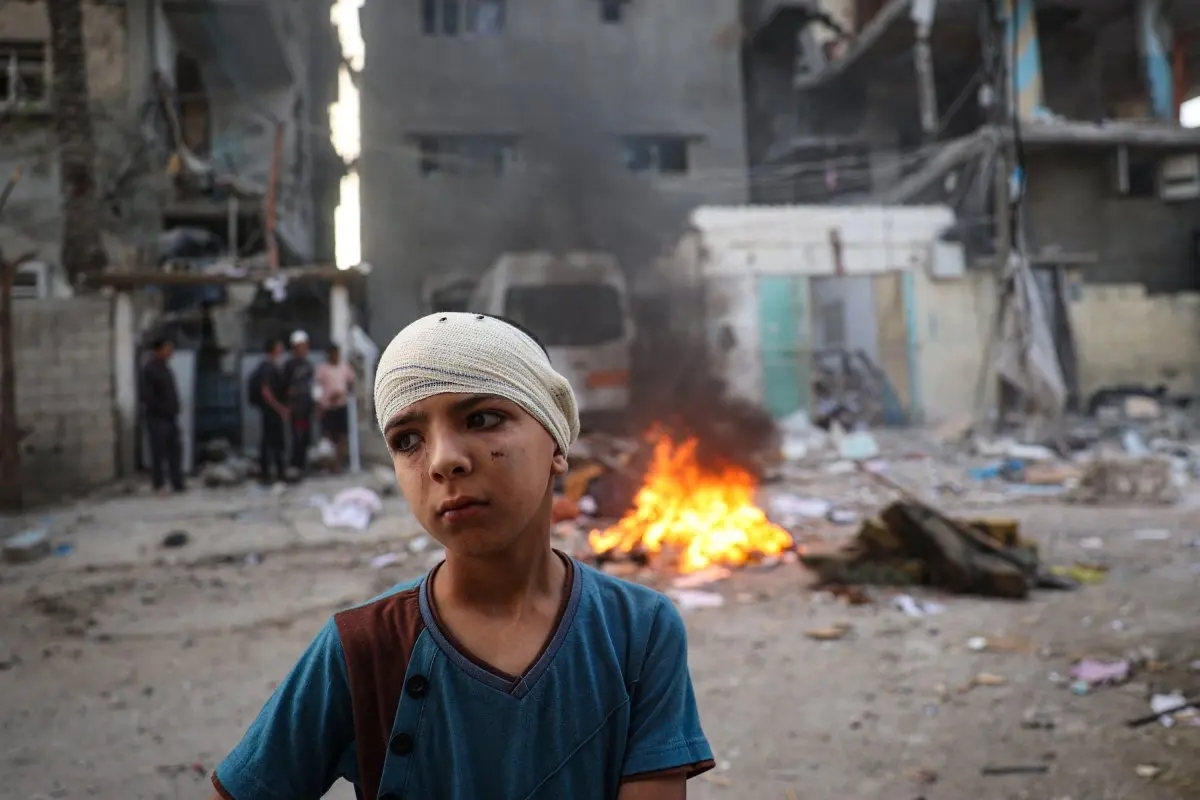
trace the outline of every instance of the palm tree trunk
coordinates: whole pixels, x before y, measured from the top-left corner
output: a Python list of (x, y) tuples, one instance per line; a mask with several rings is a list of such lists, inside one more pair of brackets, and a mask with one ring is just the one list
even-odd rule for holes
[(47, 7), (50, 29), (50, 45), (53, 68), (52, 92), (55, 129), (59, 148), (63, 202), (62, 265), (69, 279), (77, 286), (86, 275), (104, 269), (107, 259), (101, 243), (99, 206), (96, 200), (95, 179), (96, 148), (88, 87), (85, 50), (83, 38), (83, 0), (48, 0)]

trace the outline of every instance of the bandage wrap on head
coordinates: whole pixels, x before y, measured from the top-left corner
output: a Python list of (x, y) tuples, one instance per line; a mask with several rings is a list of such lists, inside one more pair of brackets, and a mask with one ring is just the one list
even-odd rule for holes
[(452, 393), (496, 395), (519, 405), (545, 427), (565, 455), (579, 434), (579, 418), (575, 397), (567, 380), (553, 369), (547, 356), (533, 339), (513, 326), (497, 319), (477, 314), (443, 312), (421, 318), (399, 332), (384, 351), (378, 367), (374, 392), (377, 421), (381, 431), (400, 410), (434, 395)]

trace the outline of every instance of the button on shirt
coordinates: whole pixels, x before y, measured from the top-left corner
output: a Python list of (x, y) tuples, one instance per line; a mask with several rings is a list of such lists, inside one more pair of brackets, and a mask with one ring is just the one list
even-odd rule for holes
[(212, 780), (222, 796), (236, 800), (318, 800), (339, 777), (351, 781), (363, 798), (434, 798), (452, 800), (614, 800), (623, 782), (670, 772), (694, 776), (712, 767), (712, 755), (700, 724), (686, 659), (686, 632), (679, 613), (664, 596), (569, 560), (569, 587), (560, 618), (541, 655), (522, 676), (503, 675), (465, 653), (439, 623), (431, 598), (429, 576), (398, 587), (365, 605), (334, 615), (273, 695), (240, 744), (217, 769)]

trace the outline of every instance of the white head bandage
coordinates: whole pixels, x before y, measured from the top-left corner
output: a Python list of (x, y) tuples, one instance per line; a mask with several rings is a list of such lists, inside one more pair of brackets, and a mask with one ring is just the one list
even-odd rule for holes
[(456, 393), (496, 395), (517, 404), (544, 426), (565, 456), (579, 433), (579, 418), (575, 399), (568, 381), (554, 370), (546, 354), (530, 336), (500, 320), (480, 314), (440, 312), (415, 321), (397, 334), (382, 354), (375, 381), (375, 405), (378, 425), (382, 431), (389, 420), (402, 409), (436, 394)]

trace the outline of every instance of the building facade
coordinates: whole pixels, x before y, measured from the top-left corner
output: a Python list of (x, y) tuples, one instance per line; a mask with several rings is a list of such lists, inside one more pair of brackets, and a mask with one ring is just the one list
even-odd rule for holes
[(641, 271), (677, 235), (689, 210), (702, 203), (746, 201), (740, 12), (738, 0), (575, 0), (468, 0), (422, 0), (402, 3), (368, 0), (361, 13), (366, 57), (361, 83), (363, 153), (361, 159), (364, 259), (372, 265), (369, 309), (371, 334), (381, 342), (423, 311), (451, 306), (503, 251), (518, 249), (602, 249), (618, 254), (636, 292)]
[[(753, 187), (759, 202), (934, 203), (953, 207), (959, 220), (946, 235), (966, 245), (971, 267), (959, 305), (976, 305), (978, 275), (992, 281), (1010, 241), (1010, 209), (1021, 222), (1016, 243), (1039, 281), (1068, 392), (1079, 405), (1100, 388), (1126, 383), (1167, 386), (1183, 394), (1200, 392), (1200, 313), (1200, 131), (1181, 127), (1180, 107), (1200, 91), (1200, 4), (1150, 0), (942, 0), (936, 4), (899, 0), (761, 0), (762, 10), (747, 31), (748, 116), (752, 169), (774, 177)], [(974, 332), (951, 330), (936, 322), (946, 309), (926, 308), (918, 313), (918, 323), (964, 341), (978, 339)], [(927, 386), (943, 395), (971, 387)], [(970, 384), (980, 370), (959, 369)]]

